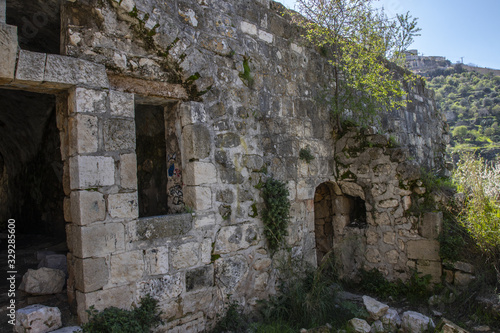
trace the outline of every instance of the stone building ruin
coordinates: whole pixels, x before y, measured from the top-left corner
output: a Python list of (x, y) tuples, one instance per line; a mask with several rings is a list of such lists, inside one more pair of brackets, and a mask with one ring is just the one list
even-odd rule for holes
[[(227, 1), (223, 0), (34, 0), (28, 1), (0, 0), (0, 94), (1, 98), (0, 125), (0, 191), (2, 220), (16, 216), (20, 230), (34, 230), (58, 235), (68, 243), (68, 300), (82, 321), (86, 320), (85, 309), (92, 305), (101, 310), (110, 306), (129, 307), (148, 293), (158, 299), (166, 323), (159, 331), (200, 331), (212, 323), (228, 294), (247, 308), (276, 291), (276, 261), (267, 248), (259, 213), (263, 204), (257, 184), (269, 174), (287, 183), (290, 192), (291, 218), (286, 242), (292, 256), (315, 265), (331, 250), (338, 259), (343, 276), (354, 276), (360, 268), (380, 270), (388, 279), (407, 278), (412, 267), (440, 279), (442, 273), (437, 238), (441, 214), (409, 215), (413, 198), (424, 190), (418, 181), (420, 167), (441, 168), (448, 130), (434, 103), (432, 94), (420, 80), (408, 89), (408, 108), (384, 113), (380, 128), (353, 129), (339, 135), (330, 125), (328, 108), (317, 98), (331, 82), (332, 71), (325, 59), (301, 39), (299, 29), (280, 13), (284, 7), (270, 0)], [(308, 147), (316, 158), (309, 163), (298, 158), (299, 150)], [(36, 207), (31, 215), (21, 215), (27, 206)], [(401, 145), (392, 147), (389, 134)]]

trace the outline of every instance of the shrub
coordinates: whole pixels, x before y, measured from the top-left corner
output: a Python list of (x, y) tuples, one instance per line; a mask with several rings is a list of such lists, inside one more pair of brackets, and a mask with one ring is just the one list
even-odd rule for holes
[(87, 312), (89, 315), (89, 322), (82, 325), (82, 329), (83, 333), (145, 333), (150, 332), (150, 329), (157, 326), (162, 323), (158, 309), (158, 301), (154, 299), (148, 294), (140, 300), (140, 307), (135, 307), (131, 310), (126, 310), (113, 307), (107, 308), (99, 313), (92, 305)]
[(462, 212), (459, 217), (459, 221), (467, 230), (470, 235), (484, 254), (490, 259), (498, 272), (500, 267), (498, 260), (500, 253), (500, 163), (492, 164), (488, 164), (481, 158), (477, 157), (470, 153), (461, 156), (456, 169), (453, 174), (453, 180), (457, 184), (458, 190), (465, 194), (465, 199)]

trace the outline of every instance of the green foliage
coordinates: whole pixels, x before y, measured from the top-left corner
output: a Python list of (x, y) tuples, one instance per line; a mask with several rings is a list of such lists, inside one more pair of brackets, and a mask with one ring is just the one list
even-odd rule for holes
[(305, 148), (300, 149), (299, 154), (299, 159), (303, 160), (307, 163), (309, 164), (311, 161), (315, 159), (314, 155), (312, 155), (312, 154), (309, 147)]
[(499, 76), (485, 75), (475, 72), (467, 72), (457, 65), (444, 70), (440, 69), (423, 74), (429, 77), (428, 86), (436, 91), (436, 104), (441, 111), (447, 113), (447, 118), (452, 132), (451, 145), (454, 152), (466, 148), (474, 149), (478, 148), (482, 151), (491, 148), (500, 146), (500, 131), (492, 127), (493, 123), (500, 121), (500, 99), (496, 90)]
[(140, 306), (136, 307), (131, 310), (126, 310), (113, 307), (107, 308), (100, 313), (92, 306), (86, 311), (89, 316), (89, 322), (82, 325), (83, 333), (143, 333), (150, 332), (151, 328), (155, 327), (162, 323), (159, 316), (158, 309), (158, 301), (147, 295), (140, 300)]
[(226, 303), (225, 313), (223, 316), (217, 315), (217, 323), (210, 333), (222, 333), (229, 332), (236, 333), (245, 332), (248, 325), (248, 320), (244, 314), (240, 305), (235, 301), (230, 301)]
[[(412, 19), (409, 14), (397, 15), (395, 19), (388, 19), (384, 13), (373, 8), (371, 0), (298, 0), (296, 6), (302, 16), (292, 13), (300, 24), (305, 30), (305, 37), (311, 42), (320, 48), (327, 57), (334, 70), (333, 78), (334, 84), (326, 99), (329, 103), (333, 114), (336, 119), (338, 130), (342, 131), (341, 118), (347, 113), (361, 123), (367, 123), (373, 120), (381, 110), (394, 108), (406, 105), (406, 101), (403, 97), (405, 93), (401, 77), (395, 77), (385, 59), (401, 63), (403, 51), (410, 45), (420, 29), (416, 28), (416, 19)], [(404, 75), (403, 80), (411, 81), (410, 75)]]
[(446, 217), (443, 222), (443, 228), (440, 234), (438, 239), (440, 243), (440, 256), (443, 260), (453, 262), (460, 260), (463, 249), (466, 243), (464, 235), (465, 229), (459, 225), (455, 223), (455, 221)]
[(272, 250), (278, 249), (283, 242), (287, 234), (287, 230), (289, 219), (290, 202), (288, 198), (289, 192), (285, 183), (270, 177), (266, 182), (262, 188), (262, 198), (263, 196), (265, 206), (262, 212), (262, 220), (265, 226), (264, 233), (268, 241), (269, 248)]
[(500, 268), (500, 264), (498, 260), (500, 257), (500, 163), (492, 164), (485, 163), (484, 159), (476, 157), (475, 155), (469, 153), (461, 156), (453, 175), (453, 180), (457, 184), (458, 190), (464, 193), (465, 197), (462, 211), (459, 217), (459, 221), (466, 229), (483, 253), (491, 259), (498, 272)]
[(243, 84), (247, 85), (250, 89), (253, 85), (254, 80), (251, 73), (250, 64), (250, 57), (243, 56), (244, 60), (243, 61), (243, 72), (240, 72), (239, 75), (240, 79), (245, 83)]
[(284, 333), (291, 328), (296, 332), (300, 329), (317, 327), (328, 323), (335, 327), (342, 327), (346, 321), (356, 316), (361, 317), (368, 317), (366, 313), (355, 305), (348, 302), (339, 302), (335, 294), (340, 288), (335, 282), (335, 277), (332, 273), (329, 262), (315, 270), (303, 262), (289, 258), (279, 266), (279, 291), (278, 295), (270, 297), (269, 300), (261, 302), (260, 311), (263, 319), (261, 327), (273, 327), (277, 325), (285, 327)]
[(411, 272), (410, 278), (407, 282), (403, 282), (399, 279), (393, 282), (386, 280), (382, 273), (376, 269), (369, 270), (371, 271), (361, 270), (360, 273), (360, 281), (356, 285), (357, 289), (361, 290), (361, 291), (373, 294), (381, 298), (386, 299), (390, 297), (406, 297), (411, 302), (419, 302), (426, 301), (432, 293), (430, 286), (431, 275), (420, 276), (415, 270)]

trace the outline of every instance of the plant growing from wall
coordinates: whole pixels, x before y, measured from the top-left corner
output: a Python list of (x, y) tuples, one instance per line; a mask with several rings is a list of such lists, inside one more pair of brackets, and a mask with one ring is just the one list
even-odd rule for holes
[(333, 67), (333, 83), (327, 98), (339, 131), (342, 131), (342, 115), (348, 114), (361, 123), (367, 123), (375, 118), (379, 110), (404, 106), (406, 102), (402, 97), (406, 94), (401, 80), (409, 81), (412, 76), (409, 72), (402, 77), (396, 77), (390, 68), (392, 65), (384, 59), (403, 64), (403, 52), (412, 42), (414, 36), (418, 36), (417, 22), (409, 14), (397, 15), (395, 19), (389, 19), (383, 12), (372, 8), (372, 0), (297, 0), (298, 13), (289, 12), (305, 30), (305, 38), (319, 47), (323, 54), (329, 58), (329, 62)]
[(262, 220), (265, 226), (264, 231), (270, 250), (277, 250), (283, 242), (287, 234), (287, 230), (289, 219), (290, 202), (288, 198), (289, 192), (284, 182), (273, 178), (269, 178), (262, 188), (262, 196), (264, 200), (264, 207), (262, 211)]
[(314, 155), (312, 155), (312, 154), (309, 147), (304, 148), (300, 149), (299, 154), (299, 159), (303, 160), (307, 163), (309, 164), (311, 161), (315, 159)]
[(92, 306), (87, 311), (89, 318), (89, 322), (82, 325), (82, 333), (142, 333), (150, 332), (150, 329), (157, 326), (162, 323), (158, 309), (158, 301), (154, 299), (149, 295), (144, 296), (146, 297), (141, 298), (139, 307), (135, 307), (131, 310), (125, 310), (114, 307), (106, 308), (100, 313)]

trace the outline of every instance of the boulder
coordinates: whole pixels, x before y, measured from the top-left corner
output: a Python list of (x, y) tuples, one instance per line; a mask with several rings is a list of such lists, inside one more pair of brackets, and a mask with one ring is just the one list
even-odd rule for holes
[(41, 333), (50, 332), (62, 326), (61, 313), (57, 307), (50, 307), (38, 304), (36, 304), (17, 310), (16, 313), (16, 323), (14, 327), (14, 332), (19, 333)]
[(405, 332), (412, 333), (419, 333), (427, 331), (432, 329), (435, 327), (434, 323), (432, 319), (420, 313), (412, 311), (408, 311), (402, 314), (402, 327)]
[(371, 326), (371, 333), (378, 333), (385, 332), (385, 329), (383, 324), (380, 320), (376, 320), (378, 321), (373, 322)]
[(67, 262), (66, 255), (60, 254), (49, 254), (45, 256), (44, 256), (40, 262), (38, 266), (38, 268), (46, 267), (48, 268), (57, 269), (63, 271), (66, 275), (67, 273)]
[(400, 325), (401, 327), (401, 319), (398, 313), (395, 309), (389, 308), (386, 314), (381, 317), (381, 321), (386, 327), (392, 331), (395, 331)]
[(363, 302), (367, 311), (374, 320), (378, 320), (381, 317), (386, 314), (389, 308), (389, 306), (378, 301), (368, 296), (363, 296)]
[(64, 287), (66, 274), (62, 271), (57, 269), (43, 267), (37, 270), (29, 269), (28, 268), (28, 272), (23, 276), (22, 281), (18, 289), (26, 292), (26, 293), (39, 295), (43, 295), (60, 293)]
[(443, 318), (437, 327), (437, 331), (445, 333), (469, 333), (468, 331), (462, 328), (450, 321), (444, 318)]
[(363, 333), (367, 333), (371, 332), (371, 327), (365, 320), (357, 318), (354, 318), (348, 321), (348, 326), (355, 332)]

